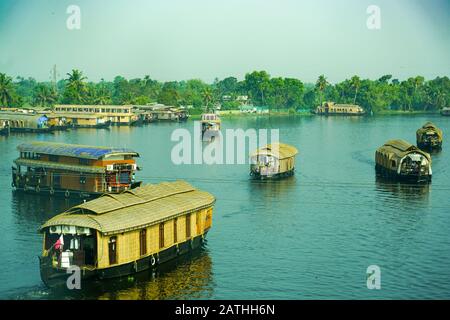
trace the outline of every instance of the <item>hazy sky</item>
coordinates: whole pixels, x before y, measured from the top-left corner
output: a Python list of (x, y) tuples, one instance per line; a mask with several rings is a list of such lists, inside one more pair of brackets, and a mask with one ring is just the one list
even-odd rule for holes
[[(320, 74), (325, 74), (332, 83), (356, 75), (375, 79), (386, 73), (402, 79), (419, 74), (429, 78), (450, 74), (450, 0), (317, 0), (311, 1), (289, 0), (71, 0), (0, 0), (0, 71), (13, 76), (31, 76), (41, 80), (49, 80), (51, 67), (56, 64), (61, 78), (73, 68), (81, 69), (92, 82), (101, 79), (111, 80), (118, 74), (128, 78), (141, 77), (147, 74), (160, 81), (199, 78), (210, 82), (216, 77), (221, 79), (230, 75), (241, 78), (249, 71), (266, 70), (273, 76), (296, 77), (306, 82), (314, 82)], [(66, 27), (67, 7), (73, 3), (81, 8), (81, 30), (70, 30)], [(366, 25), (367, 16), (366, 9), (373, 3), (381, 8), (381, 30), (369, 30)]]

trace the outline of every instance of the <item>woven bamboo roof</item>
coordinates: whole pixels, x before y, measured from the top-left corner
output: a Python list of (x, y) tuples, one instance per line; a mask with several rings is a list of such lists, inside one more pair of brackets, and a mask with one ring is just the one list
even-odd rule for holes
[(444, 132), (433, 123), (428, 121), (422, 127), (417, 130), (417, 135), (421, 135), (430, 131), (432, 131), (436, 132), (439, 138), (442, 139), (443, 133)]
[(294, 147), (293, 146), (281, 143), (273, 143), (265, 146), (255, 151), (251, 154), (252, 157), (260, 155), (270, 155), (275, 157), (279, 159), (283, 159), (293, 157), (297, 154), (298, 154), (298, 150)]
[(134, 156), (138, 156), (140, 155), (131, 149), (121, 148), (104, 147), (80, 145), (60, 143), (50, 142), (36, 141), (34, 142), (21, 144), (16, 148), (21, 152), (30, 152), (44, 154), (63, 156), (97, 160), (102, 158), (105, 156), (113, 154), (126, 154)]
[(89, 173), (104, 173), (106, 168), (97, 166), (75, 165), (66, 164), (55, 162), (45, 161), (19, 158), (14, 161), (15, 164), (19, 166), (24, 166), (36, 168), (58, 169), (76, 172)]
[(431, 156), (427, 153), (421, 150), (415, 146), (404, 140), (398, 139), (396, 140), (391, 140), (387, 141), (384, 145), (377, 150), (379, 152), (392, 155), (395, 155), (401, 158), (412, 152), (419, 153), (423, 155), (429, 160), (431, 160)]
[(215, 201), (215, 197), (206, 192), (198, 190), (185, 181), (178, 181), (174, 182), (167, 182), (154, 185), (149, 184), (132, 190), (126, 191), (120, 194), (106, 194), (96, 199), (74, 207), (63, 213), (52, 218), (41, 227), (41, 230), (51, 226), (67, 225), (74, 226), (91, 228), (97, 230), (106, 235), (125, 232), (150, 226), (189, 212), (191, 212), (212, 206)]

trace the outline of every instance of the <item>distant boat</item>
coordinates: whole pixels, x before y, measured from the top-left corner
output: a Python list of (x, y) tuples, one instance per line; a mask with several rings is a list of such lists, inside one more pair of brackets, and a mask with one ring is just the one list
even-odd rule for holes
[(333, 102), (325, 102), (322, 106), (318, 106), (313, 113), (319, 115), (333, 115), (354, 116), (358, 116), (365, 115), (366, 113), (363, 108), (357, 105), (347, 104), (336, 104)]
[(446, 116), (450, 116), (450, 107), (446, 107), (441, 110), (441, 115)]
[(251, 160), (250, 175), (257, 179), (264, 179), (277, 178), (294, 175), (295, 167), (295, 157), (298, 153), (298, 151), (295, 147), (281, 143), (271, 143), (257, 150), (251, 154)]
[(421, 149), (430, 150), (440, 150), (442, 147), (443, 134), (442, 130), (435, 125), (431, 122), (426, 122), (422, 127), (417, 130), (416, 134), (417, 146)]
[(375, 152), (376, 171), (378, 174), (385, 177), (414, 182), (426, 182), (431, 181), (432, 174), (431, 163), (431, 156), (417, 147), (403, 140), (389, 140)]
[(0, 120), (0, 135), (9, 135), (10, 131), (9, 122), (8, 120)]
[(42, 115), (30, 113), (30, 114), (14, 111), (8, 112), (0, 111), (0, 121), (8, 122), (10, 132), (29, 133), (49, 133), (55, 130), (48, 123), (48, 118), (46, 115)]
[(205, 141), (210, 141), (216, 138), (219, 134), (221, 127), (221, 121), (218, 115), (214, 113), (210, 113), (206, 114), (202, 114), (201, 120), (202, 140)]

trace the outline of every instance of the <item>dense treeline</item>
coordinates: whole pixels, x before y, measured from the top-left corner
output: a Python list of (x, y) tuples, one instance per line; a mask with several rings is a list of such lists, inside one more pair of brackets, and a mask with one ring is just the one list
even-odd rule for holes
[(12, 107), (25, 107), (30, 106), (51, 107), (56, 103), (71, 104), (137, 104), (142, 105), (154, 102), (176, 106), (192, 106), (196, 108), (210, 108), (220, 104), (223, 109), (236, 109), (246, 100), (241, 98), (247, 95), (254, 106), (268, 106), (270, 110), (291, 109), (289, 110), (311, 109), (325, 101), (358, 104), (368, 111), (378, 112), (385, 110), (422, 111), (434, 111), (450, 105), (450, 79), (446, 76), (427, 81), (419, 76), (402, 81), (395, 79), (390, 75), (386, 75), (376, 80), (364, 79), (356, 76), (335, 84), (330, 84), (324, 75), (320, 76), (315, 84), (303, 84), (300, 80), (292, 78), (272, 77), (265, 71), (256, 71), (246, 74), (242, 82), (233, 76), (222, 80), (216, 79), (211, 85), (197, 79), (182, 81), (174, 81), (162, 83), (147, 77), (128, 80), (118, 75), (112, 82), (103, 80), (97, 83), (91, 82), (78, 70), (72, 70), (64, 79), (57, 82), (38, 82), (32, 78), (18, 77), (14, 80), (6, 74), (0, 73), (0, 105)]

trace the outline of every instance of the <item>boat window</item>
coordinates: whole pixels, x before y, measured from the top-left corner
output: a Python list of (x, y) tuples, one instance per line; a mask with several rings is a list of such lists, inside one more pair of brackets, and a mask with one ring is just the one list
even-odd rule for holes
[(174, 221), (174, 243), (177, 243), (177, 222), (178, 218), (175, 218)]
[(90, 163), (89, 164), (89, 159), (79, 159), (79, 164), (82, 165), (89, 165)]
[(146, 255), (147, 251), (147, 238), (146, 229), (142, 229), (140, 232), (140, 254), (141, 256)]
[(87, 180), (86, 176), (81, 174), (80, 177), (80, 184), (86, 184), (86, 180)]
[(393, 160), (392, 159), (391, 164), (392, 167), (396, 167), (396, 162), (397, 161)]
[(186, 237), (187, 239), (191, 237), (191, 216), (192, 215), (188, 214), (186, 216)]
[(117, 237), (115, 236), (111, 237), (110, 237), (108, 245), (109, 249), (109, 261), (110, 265), (118, 263), (117, 262)]
[(59, 157), (56, 155), (49, 155), (49, 161), (53, 162), (57, 162), (59, 161)]
[(160, 223), (159, 228), (159, 247), (162, 248), (164, 247), (164, 222), (162, 223)]

